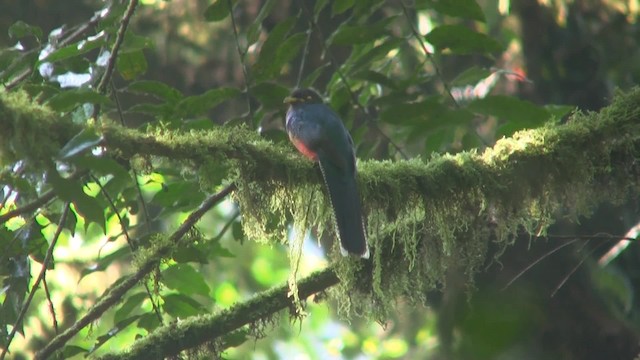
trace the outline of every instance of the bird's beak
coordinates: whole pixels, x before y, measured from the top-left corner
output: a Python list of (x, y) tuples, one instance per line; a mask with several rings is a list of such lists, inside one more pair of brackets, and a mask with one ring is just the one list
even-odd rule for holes
[(287, 96), (283, 101), (284, 104), (292, 104), (297, 102), (301, 100), (298, 99), (290, 96)]

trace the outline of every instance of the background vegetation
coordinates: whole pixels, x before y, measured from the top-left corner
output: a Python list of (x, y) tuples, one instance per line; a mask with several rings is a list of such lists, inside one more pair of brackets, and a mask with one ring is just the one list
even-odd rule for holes
[[(138, 357), (235, 358), (631, 359), (640, 355), (639, 250), (635, 239), (638, 233), (640, 92), (632, 89), (640, 76), (638, 9), (636, 1), (443, 0), (439, 1), (324, 0), (204, 1), (0, 1), (0, 79), (5, 86), (0, 95), (0, 277), (4, 283), (0, 292), (0, 358)], [(285, 136), (283, 99), (294, 87), (315, 87), (343, 118), (357, 145), (361, 185), (374, 255), (370, 262), (340, 257), (334, 249), (332, 227), (316, 169), (299, 157)], [(614, 100), (614, 89), (623, 89), (614, 105), (595, 114)], [(298, 289), (302, 303), (294, 301)]]

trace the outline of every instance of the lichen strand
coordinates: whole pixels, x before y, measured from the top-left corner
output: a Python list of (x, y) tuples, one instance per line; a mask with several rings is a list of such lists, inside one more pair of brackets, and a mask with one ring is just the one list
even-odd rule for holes
[[(243, 226), (246, 235), (257, 241), (271, 243), (275, 242), (286, 243), (288, 239), (287, 234), (289, 224), (293, 224), (303, 232), (320, 224), (325, 225), (329, 222), (330, 213), (323, 210), (327, 207), (325, 196), (320, 186), (320, 178), (312, 179), (301, 175), (294, 169), (286, 169), (278, 175), (279, 181), (271, 179), (264, 173), (272, 169), (265, 169), (258, 163), (240, 164), (236, 181), (238, 189), (234, 195), (241, 209)], [(309, 171), (312, 164), (305, 162), (298, 162), (302, 174), (313, 174)]]

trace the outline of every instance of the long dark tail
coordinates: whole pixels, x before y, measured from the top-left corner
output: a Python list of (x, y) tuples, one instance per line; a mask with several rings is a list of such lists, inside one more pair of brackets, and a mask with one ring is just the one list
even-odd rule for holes
[(327, 187), (334, 213), (343, 255), (351, 254), (367, 258), (369, 257), (369, 250), (367, 245), (362, 214), (360, 198), (355, 178), (339, 169), (329, 162), (320, 161), (320, 165), (324, 179), (325, 184)]

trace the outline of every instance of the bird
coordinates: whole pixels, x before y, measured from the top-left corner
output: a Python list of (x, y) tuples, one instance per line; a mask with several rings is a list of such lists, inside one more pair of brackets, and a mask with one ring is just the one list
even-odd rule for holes
[(330, 107), (325, 104), (319, 94), (311, 89), (295, 89), (289, 96), (284, 99), (284, 103), (290, 105), (286, 114), (286, 129), (290, 140), (300, 153), (309, 159), (319, 164), (326, 189), (331, 203), (342, 255), (353, 255), (365, 258), (369, 258), (369, 248), (367, 242), (365, 225), (363, 219), (361, 201), (356, 180), (356, 161), (353, 140), (340, 118)]

